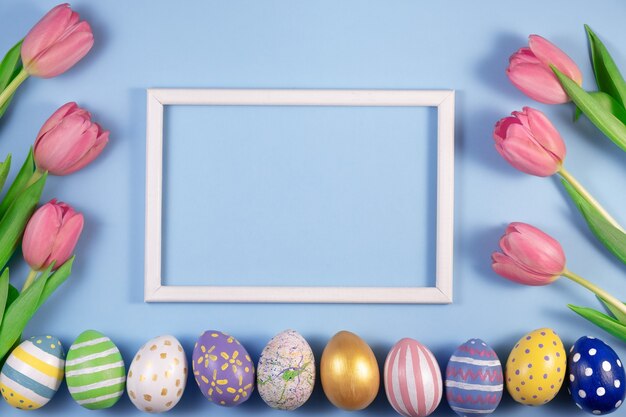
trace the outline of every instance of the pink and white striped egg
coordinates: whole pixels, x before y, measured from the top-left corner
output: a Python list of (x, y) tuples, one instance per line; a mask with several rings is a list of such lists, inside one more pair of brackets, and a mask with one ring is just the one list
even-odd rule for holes
[(437, 407), (441, 401), (443, 389), (441, 372), (437, 360), (428, 348), (414, 339), (404, 338), (395, 344), (387, 355), (384, 367), (384, 379), (385, 391), (389, 402), (398, 413), (406, 417), (424, 417), (430, 415)]

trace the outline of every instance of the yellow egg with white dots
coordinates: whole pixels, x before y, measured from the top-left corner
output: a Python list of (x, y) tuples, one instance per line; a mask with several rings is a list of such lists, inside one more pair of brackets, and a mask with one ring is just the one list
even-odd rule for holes
[(514, 400), (522, 404), (535, 406), (542, 405), (552, 400), (561, 388), (566, 370), (566, 356), (562, 341), (553, 329), (541, 328), (524, 335), (513, 348), (507, 360), (505, 374), (507, 390)]

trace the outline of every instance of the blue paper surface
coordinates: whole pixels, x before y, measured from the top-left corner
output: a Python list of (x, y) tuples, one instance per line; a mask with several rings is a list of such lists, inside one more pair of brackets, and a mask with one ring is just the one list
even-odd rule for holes
[[(582, 67), (585, 88), (595, 89), (583, 26), (587, 22), (607, 44), (618, 65), (626, 71), (625, 2), (614, 0), (594, 4), (577, 0), (547, 2), (532, 0), (516, 5), (499, 1), (259, 1), (149, 0), (96, 2), (84, 0), (71, 3), (93, 26), (96, 42), (88, 56), (66, 74), (50, 80), (28, 79), (0, 123), (0, 154), (13, 153), (14, 175), (45, 118), (68, 100), (89, 108), (98, 122), (111, 131), (111, 142), (98, 160), (77, 174), (49, 179), (42, 200), (58, 198), (75, 206), (87, 218), (73, 274), (29, 324), (24, 335), (54, 334), (68, 347), (78, 334), (93, 327), (116, 341), (128, 365), (136, 350), (148, 339), (165, 333), (178, 336), (190, 356), (194, 341), (204, 329), (218, 329), (238, 337), (256, 361), (270, 337), (287, 328), (296, 329), (309, 341), (319, 361), (325, 343), (340, 329), (356, 332), (372, 346), (381, 366), (390, 347), (403, 336), (418, 339), (433, 350), (443, 369), (455, 347), (476, 336), (492, 344), (503, 362), (519, 337), (536, 328), (553, 327), (568, 347), (583, 334), (601, 337), (625, 359), (625, 345), (566, 310), (565, 303), (598, 307), (592, 294), (564, 280), (543, 288), (520, 287), (494, 275), (489, 260), (507, 223), (522, 220), (540, 227), (563, 243), (571, 269), (625, 299), (626, 269), (596, 242), (554, 179), (534, 178), (515, 171), (495, 151), (491, 134), (496, 120), (528, 104), (546, 112), (565, 138), (568, 149), (566, 165), (622, 224), (626, 222), (622, 181), (626, 178), (626, 156), (584, 118), (573, 125), (571, 106), (547, 106), (531, 101), (510, 85), (504, 73), (510, 54), (525, 45), (527, 34), (538, 33), (555, 42)], [(146, 87), (452, 89), (457, 90), (456, 123), (455, 302), (451, 305), (144, 304), (143, 279)], [(229, 279), (237, 285), (300, 282), (305, 284), (380, 285), (431, 284), (434, 209), (433, 111), (398, 109), (179, 108), (167, 110), (166, 180), (164, 270), (168, 282), (180, 284)], [(8, 50), (56, 2), (7, 0), (0, 2), (0, 51)], [(170, 415), (282, 415), (266, 407), (257, 394), (237, 409), (221, 409), (206, 402), (191, 379), (182, 400)], [(552, 403), (536, 409), (515, 404), (506, 393), (496, 415), (539, 416), (581, 415), (564, 389)], [(75, 404), (64, 386), (39, 415), (92, 415)], [(326, 400), (318, 383), (310, 401), (296, 414), (345, 415)], [(358, 415), (395, 415), (381, 390), (374, 404)], [(139, 416), (126, 395), (106, 415)], [(19, 284), (27, 272), (22, 261), (11, 263), (12, 276)], [(444, 399), (434, 416), (453, 416)], [(0, 402), (1, 415), (22, 415)], [(206, 186), (197, 202), (181, 202)], [(189, 230), (204, 210), (197, 229)], [(241, 203), (228, 217), (228, 206)], [(346, 192), (333, 179), (343, 181)]]

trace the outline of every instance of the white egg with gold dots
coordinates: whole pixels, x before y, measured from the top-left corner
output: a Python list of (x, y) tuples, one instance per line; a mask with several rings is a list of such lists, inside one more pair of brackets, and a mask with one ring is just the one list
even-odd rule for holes
[(168, 411), (174, 407), (180, 400), (185, 389), (188, 371), (188, 366), (186, 356), (181, 344), (174, 336), (165, 335), (151, 339), (137, 351), (130, 366), (127, 378), (127, 391), (132, 403), (141, 411), (156, 413)]

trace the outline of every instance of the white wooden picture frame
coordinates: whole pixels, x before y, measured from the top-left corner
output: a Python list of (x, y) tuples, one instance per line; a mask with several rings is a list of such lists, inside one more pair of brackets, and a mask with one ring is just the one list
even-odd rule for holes
[[(251, 89), (147, 89), (146, 183), (145, 266), (144, 301), (149, 302), (275, 302), (298, 303), (452, 303), (453, 285), (454, 152), (454, 90), (313, 90)], [(163, 128), (163, 113), (165, 105), (256, 106), (395, 106), (436, 107), (438, 111), (436, 253), (436, 282), (434, 287), (328, 287), (272, 286), (237, 287), (216, 285), (204, 286), (164, 285), (161, 275)]]

